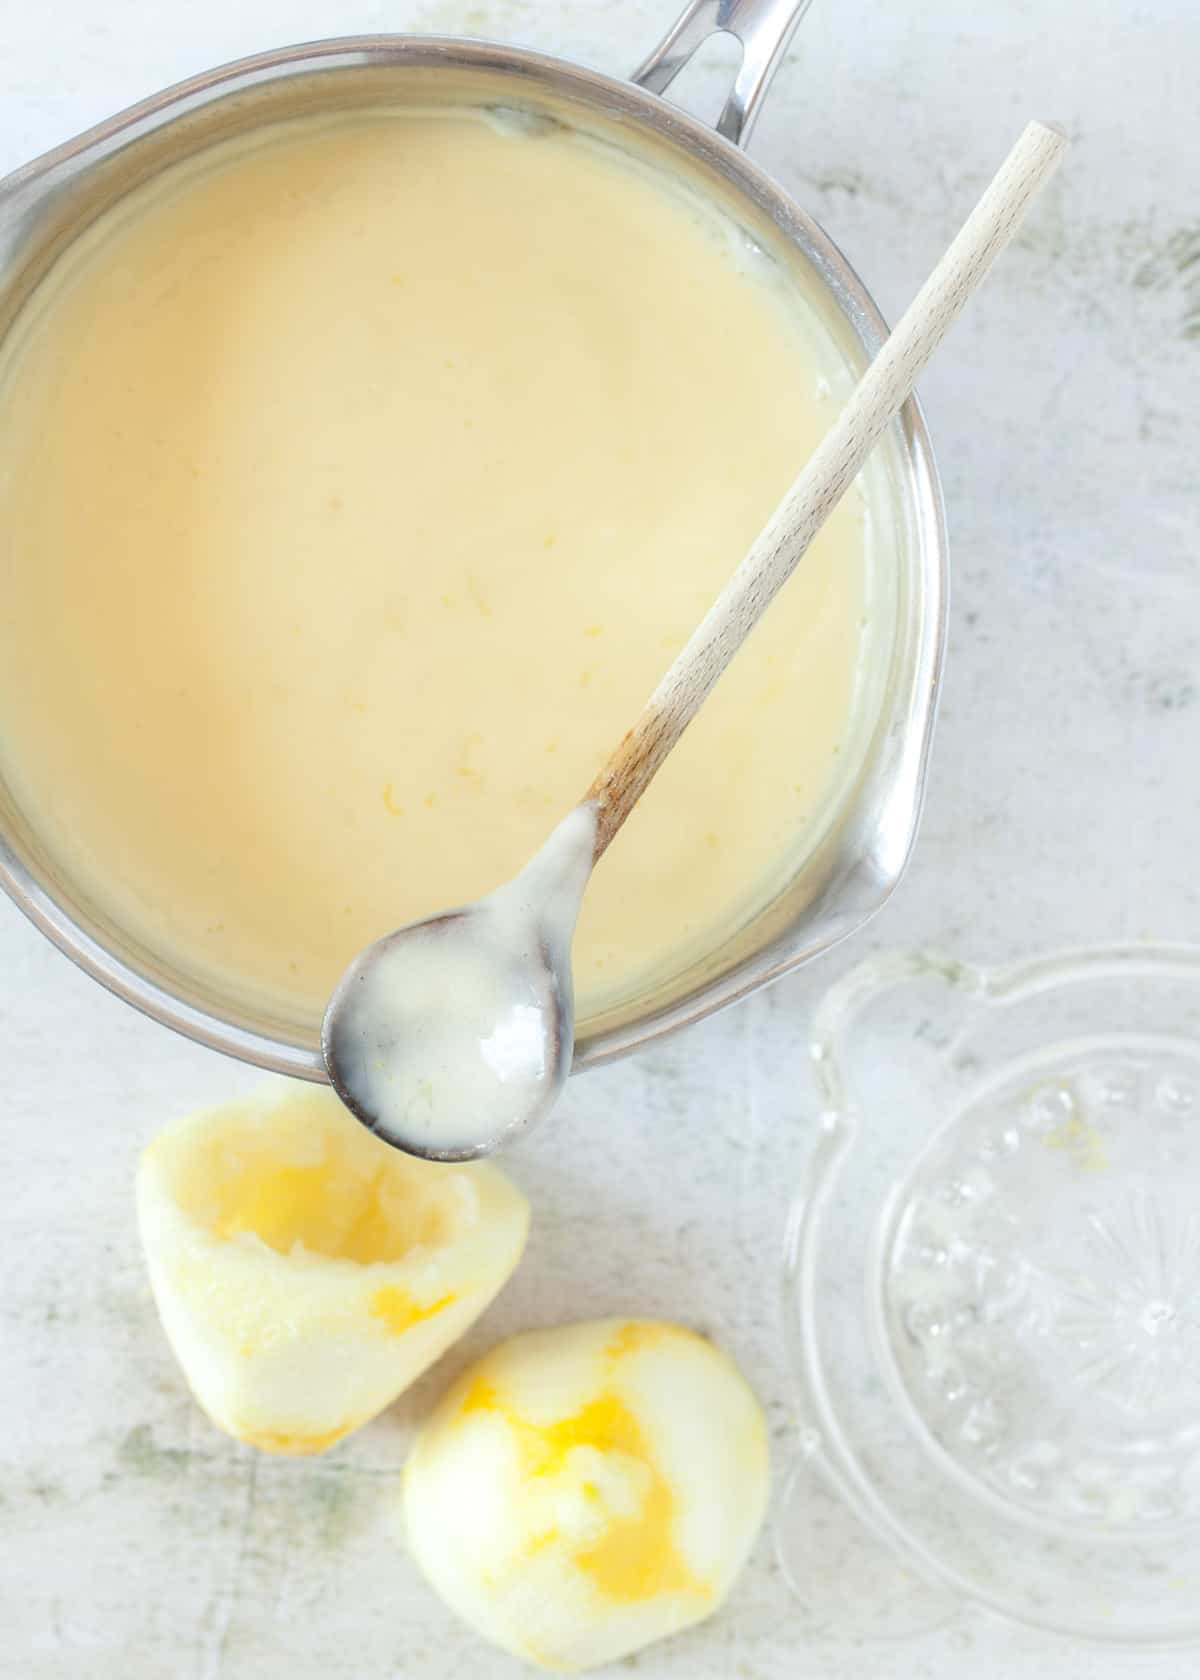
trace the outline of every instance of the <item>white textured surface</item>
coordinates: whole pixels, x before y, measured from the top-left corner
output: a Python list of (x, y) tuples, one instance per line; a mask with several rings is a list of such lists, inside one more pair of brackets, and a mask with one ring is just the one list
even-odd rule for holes
[[(759, 125), (753, 150), (843, 244), (891, 315), (906, 301), (1028, 114), (1061, 118), (1077, 140), (1066, 169), (923, 387), (950, 507), (955, 576), (949, 671), (926, 822), (913, 870), (888, 911), (835, 960), (645, 1056), (574, 1083), (556, 1124), (514, 1163), (536, 1206), (529, 1258), (463, 1354), (508, 1330), (587, 1313), (667, 1314), (711, 1329), (737, 1354), (771, 1410), (781, 1466), (790, 1442), (775, 1304), (783, 1206), (813, 1120), (802, 1035), (815, 992), (854, 957), (890, 942), (941, 942), (986, 961), (1041, 945), (1133, 934), (1200, 938), (1200, 570), (1196, 490), (1200, 356), (1200, 217), (1194, 192), (1200, 16), (1186, 0), (1147, 6), (1020, 0), (966, 9), (953, 0), (884, 7), (857, 0), (818, 0)], [(387, 1509), (409, 1422), (461, 1362), (454, 1357), (406, 1403), (323, 1462), (265, 1461), (226, 1442), (197, 1417), (157, 1330), (136, 1249), (131, 1189), (136, 1149), (167, 1116), (244, 1086), (253, 1076), (147, 1024), (79, 976), (6, 906), (0, 907), (0, 1018), (6, 1151), (0, 1310), (0, 1671), (5, 1680), (267, 1680), (435, 1680), (516, 1675), (516, 1663), (478, 1647), (416, 1580), (390, 1530)], [(669, 21), (671, 2), (383, 4), (378, 0), (208, 0), (201, 6), (0, 0), (0, 168), (6, 169), (147, 91), (217, 61), (280, 42), (358, 29), (454, 29), (527, 42), (621, 71)], [(642, 1656), (637, 1671), (653, 1679), (996, 1680), (1021, 1671), (1058, 1680), (1184, 1679), (1196, 1656), (1105, 1657), (966, 1615), (934, 1635), (891, 1646), (857, 1644), (846, 1596), (817, 1581), (803, 1606), (789, 1596), (765, 1543), (720, 1620)], [(692, 89), (713, 103), (714, 79), (697, 72)]]

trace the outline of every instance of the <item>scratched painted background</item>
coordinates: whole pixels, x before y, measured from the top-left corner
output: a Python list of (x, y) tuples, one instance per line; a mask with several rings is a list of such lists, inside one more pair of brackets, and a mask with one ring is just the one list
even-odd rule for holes
[[(536, 1204), (535, 1234), (518, 1278), (469, 1343), (391, 1413), (318, 1462), (267, 1461), (217, 1435), (192, 1407), (155, 1324), (135, 1243), (130, 1186), (138, 1147), (167, 1116), (244, 1087), (254, 1076), (174, 1038), (110, 999), (0, 905), (0, 1039), (3, 1211), (0, 1217), (0, 1674), (7, 1680), (433, 1680), (518, 1673), (454, 1622), (413, 1574), (393, 1528), (395, 1485), (411, 1422), (468, 1354), (504, 1331), (585, 1314), (632, 1311), (673, 1315), (710, 1330), (734, 1350), (769, 1405), (781, 1469), (791, 1448), (776, 1306), (779, 1239), (789, 1186), (807, 1149), (814, 1117), (802, 1041), (816, 991), (853, 958), (887, 944), (935, 941), (986, 961), (1047, 944), (1125, 935), (1200, 938), (1200, 535), (1197, 511), (1200, 392), (1200, 13), (1189, 0), (1004, 0), (966, 8), (956, 0), (819, 0), (781, 74), (754, 142), (755, 153), (837, 237), (891, 315), (905, 302), (1028, 114), (1058, 116), (1077, 141), (1067, 171), (923, 388), (949, 500), (955, 575), (949, 670), (927, 815), (915, 865), (889, 909), (837, 959), (651, 1053), (576, 1082), (555, 1125), (513, 1164)], [(146, 92), (214, 62), (289, 40), (393, 27), (492, 34), (626, 70), (670, 20), (672, 2), (409, 4), (402, 0), (0, 1), (0, 168), (5, 170)], [(995, 1679), (1021, 1672), (1069, 1680), (1192, 1676), (1200, 1659), (1103, 1657), (967, 1614), (904, 1644), (864, 1644), (837, 1572), (816, 1570), (799, 1600), (787, 1590), (767, 1538), (720, 1619), (635, 1661), (646, 1680)], [(717, 63), (691, 76), (691, 100), (714, 108), (722, 73)]]

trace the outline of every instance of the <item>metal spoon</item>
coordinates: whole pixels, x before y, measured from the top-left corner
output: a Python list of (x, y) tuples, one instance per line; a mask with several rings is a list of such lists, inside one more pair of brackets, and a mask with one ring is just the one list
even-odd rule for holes
[(574, 1034), (570, 947), (579, 906), (590, 872), (734, 655), (772, 601), (912, 390), (918, 376), (1061, 158), (1066, 138), (1054, 127), (1030, 123), (955, 239), (879, 352), (821, 444), (581, 802), (514, 881), (476, 903), (411, 924), (376, 942), (354, 960), (333, 993), (323, 1021), (322, 1049), (331, 1084), (352, 1112), (388, 1143), (429, 1159), (458, 1161), (486, 1155), (537, 1121), (553, 1106), (569, 1074)]

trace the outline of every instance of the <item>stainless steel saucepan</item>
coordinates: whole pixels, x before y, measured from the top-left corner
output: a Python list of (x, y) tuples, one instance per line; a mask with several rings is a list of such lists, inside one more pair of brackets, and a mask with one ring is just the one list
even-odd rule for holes
[[(168, 166), (223, 140), (290, 117), (382, 105), (464, 103), (553, 118), (593, 134), (708, 196), (799, 292), (850, 378), (868, 361), (886, 329), (866, 289), (828, 237), (742, 150), (758, 108), (809, 0), (693, 0), (660, 45), (627, 82), (530, 51), (472, 40), (377, 35), (280, 48), (215, 69), (162, 92), (30, 163), (0, 184), (0, 338), (53, 261), (100, 213)], [(668, 972), (642, 993), (578, 1022), (577, 1068), (612, 1058), (705, 1015), (831, 947), (880, 907), (899, 879), (913, 842), (919, 813), (943, 649), (946, 584), (945, 537), (937, 477), (919, 408), (911, 401), (872, 463), (872, 528), (882, 534), (872, 582), (873, 643), (858, 734), (843, 754), (843, 777), (819, 823), (797, 835), (787, 880), (737, 931)], [(178, 968), (103, 914), (56, 861), (50, 836), (39, 833), (0, 781), (0, 884), (47, 936), (99, 981), (146, 1013), (213, 1048), (286, 1074), (323, 1079), (315, 1021), (310, 1032)], [(714, 132), (661, 97), (700, 44), (717, 30), (738, 37), (743, 55)], [(739, 415), (714, 414), (737, 450)]]

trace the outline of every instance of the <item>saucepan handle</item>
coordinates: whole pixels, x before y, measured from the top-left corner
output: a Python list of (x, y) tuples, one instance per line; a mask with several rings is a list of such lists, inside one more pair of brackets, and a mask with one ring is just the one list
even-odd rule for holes
[(631, 80), (652, 93), (662, 94), (704, 41), (716, 33), (729, 33), (740, 41), (743, 55), (731, 89), (716, 125), (717, 132), (739, 147), (745, 145), (767, 88), (811, 0), (692, 0), (661, 42), (632, 75)]

